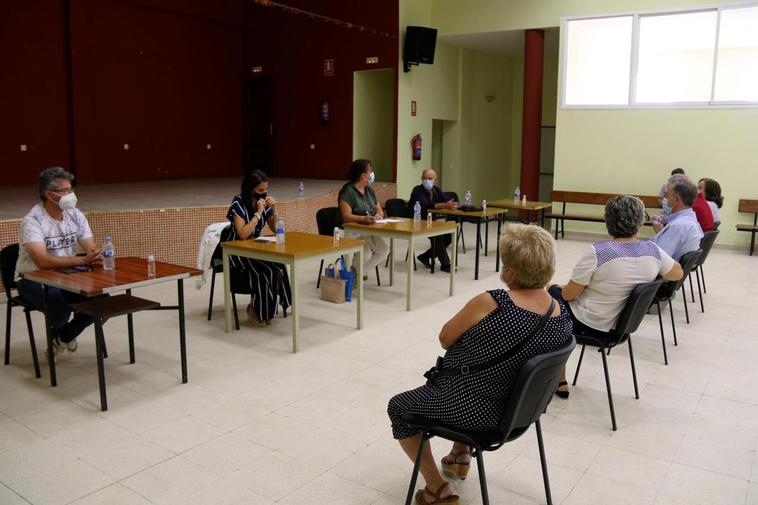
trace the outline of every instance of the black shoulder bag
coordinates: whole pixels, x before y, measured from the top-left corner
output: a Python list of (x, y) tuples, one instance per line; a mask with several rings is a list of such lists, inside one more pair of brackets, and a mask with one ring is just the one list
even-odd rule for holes
[(424, 377), (431, 381), (439, 377), (447, 377), (461, 375), (467, 375), (485, 370), (495, 366), (509, 359), (519, 353), (528, 342), (544, 327), (555, 308), (555, 300), (552, 300), (549, 309), (542, 316), (528, 336), (504, 353), (493, 358), (483, 363), (473, 366), (451, 367), (447, 368), (443, 367), (443, 357), (438, 357), (435, 366), (424, 373)]

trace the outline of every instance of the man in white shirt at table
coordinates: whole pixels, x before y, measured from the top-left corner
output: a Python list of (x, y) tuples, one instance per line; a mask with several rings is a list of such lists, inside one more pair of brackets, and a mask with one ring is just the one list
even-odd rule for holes
[[(44, 291), (41, 284), (20, 278), (20, 274), (40, 269), (87, 268), (102, 265), (102, 249), (96, 245), (86, 218), (76, 207), (77, 200), (72, 187), (74, 175), (59, 167), (50, 167), (40, 173), (38, 183), (40, 202), (32, 208), (22, 220), (19, 235), (19, 252), (15, 276), (19, 295), (41, 312), (44, 307)], [(77, 312), (72, 318), (70, 304), (86, 300), (83, 296), (56, 288), (48, 287), (47, 316), (54, 331), (53, 344), (54, 357), (66, 350), (73, 352), (77, 349), (76, 339), (83, 330), (93, 322), (93, 318)], [(80, 246), (85, 255), (77, 257), (77, 246)]]

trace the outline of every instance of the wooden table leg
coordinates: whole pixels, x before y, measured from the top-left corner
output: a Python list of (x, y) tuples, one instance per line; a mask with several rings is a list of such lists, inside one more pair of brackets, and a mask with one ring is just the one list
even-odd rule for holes
[(479, 238), (480, 236), (481, 220), (477, 220), (477, 225), (476, 250), (475, 257), (475, 280), (478, 280), (479, 274), (480, 246), (480, 242)]
[[(357, 252), (359, 261), (358, 262), (358, 278), (354, 281), (358, 283), (357, 318), (357, 329), (363, 329), (363, 290), (364, 286), (363, 277), (363, 247), (359, 247)], [(391, 272), (392, 274), (393, 264), (391, 257)]]
[[(390, 272), (390, 276), (389, 285), (392, 286), (394, 282), (394, 253), (395, 249), (394, 246), (394, 238), (390, 238), (390, 262), (389, 266)], [(361, 254), (362, 256), (362, 251)]]
[(292, 260), (290, 267), (290, 278), (292, 297), (292, 353), (298, 353), (299, 321), (299, 308), (296, 266), (295, 260)]
[(57, 387), (57, 376), (55, 366), (55, 354), (53, 348), (53, 329), (48, 316), (49, 288), (47, 285), (43, 285), (43, 311), (45, 322), (47, 346), (46, 354), (47, 354), (50, 377), (50, 383), (51, 387)]
[(502, 219), (498, 216), (497, 223), (497, 233), (496, 256), (496, 272), (499, 272), (500, 268), (500, 260), (499, 249), (501, 233), (501, 229)]
[(457, 234), (458, 230), (457, 225), (452, 234), (452, 253), (450, 269), (449, 296), (453, 296), (455, 287), (455, 276), (457, 268), (457, 241), (458, 239)]
[(412, 294), (413, 272), (413, 260), (415, 257), (414, 244), (414, 240), (412, 236), (408, 240), (409, 261), (407, 267), (407, 275), (406, 298), (406, 310), (410, 312), (412, 305)]

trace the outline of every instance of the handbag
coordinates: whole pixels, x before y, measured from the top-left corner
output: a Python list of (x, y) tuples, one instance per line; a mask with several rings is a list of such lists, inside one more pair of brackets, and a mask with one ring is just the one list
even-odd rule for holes
[(552, 300), (550, 306), (527, 336), (514, 346), (504, 353), (497, 356), (483, 363), (471, 366), (451, 367), (445, 368), (443, 365), (443, 357), (438, 357), (435, 366), (424, 373), (424, 377), (431, 381), (438, 377), (447, 377), (459, 375), (467, 375), (485, 370), (495, 366), (509, 359), (519, 353), (523, 348), (546, 324), (555, 307), (555, 300)]
[(320, 281), (320, 299), (334, 303), (345, 303), (345, 292), (347, 281), (340, 277), (340, 273), (332, 263), (326, 270)]
[(325, 271), (326, 275), (332, 277), (338, 277), (346, 281), (345, 288), (345, 293), (344, 297), (346, 302), (350, 302), (352, 298), (352, 293), (355, 280), (355, 272), (347, 269), (342, 258), (339, 258), (336, 263), (339, 269), (339, 275), (336, 275), (335, 271), (336, 269), (334, 264), (330, 265)]

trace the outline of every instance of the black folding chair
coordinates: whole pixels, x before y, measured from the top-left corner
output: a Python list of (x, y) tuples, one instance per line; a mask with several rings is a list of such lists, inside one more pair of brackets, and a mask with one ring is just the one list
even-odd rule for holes
[(497, 450), (505, 444), (518, 438), (526, 432), (532, 423), (535, 423), (547, 504), (552, 505), (552, 501), (540, 421), (540, 416), (544, 413), (558, 386), (560, 375), (576, 343), (572, 340), (560, 350), (532, 357), (523, 366), (512, 389), (510, 396), (506, 399), (504, 412), (496, 430), (485, 432), (474, 432), (460, 430), (423, 417), (411, 416), (407, 418), (411, 425), (421, 429), (422, 435), (405, 504), (410, 505), (415, 488), (424, 446), (430, 438), (437, 436), (451, 441), (464, 443), (473, 448), (472, 455), (477, 461), (478, 471), (483, 505), (489, 505), (489, 500), (482, 452)]
[[(212, 310), (216, 273), (223, 273), (223, 269), (222, 250), (221, 243), (229, 240), (231, 236), (231, 226), (230, 226), (221, 231), (220, 241), (213, 253), (211, 261), (212, 272), (211, 273), (211, 282), (208, 306), (207, 320), (210, 321), (212, 318)], [(243, 282), (240, 282), (230, 271), (231, 289), (231, 296), (236, 330), (240, 329), (237, 305), (235, 294), (250, 294), (250, 287)]]
[[(664, 364), (668, 364), (661, 309), (661, 304), (668, 302), (674, 340), (674, 345), (678, 346), (675, 323), (673, 312), (672, 301), (676, 292), (681, 288), (685, 280), (694, 268), (697, 261), (701, 254), (701, 250), (697, 250), (686, 254), (681, 257), (679, 262), (683, 270), (683, 277), (679, 280), (666, 282), (660, 287), (653, 300), (657, 308), (664, 358)], [(686, 297), (686, 291), (682, 289), (683, 298), (687, 323), (689, 323), (689, 318)]]
[(602, 359), (613, 430), (617, 430), (617, 426), (608, 369), (606, 354), (612, 348), (627, 341), (628, 345), (635, 393), (635, 399), (639, 399), (639, 394), (631, 340), (631, 336), (638, 328), (659, 289), (663, 285), (663, 281), (659, 279), (654, 281), (638, 285), (634, 288), (627, 301), (624, 309), (620, 315), (615, 328), (608, 332), (594, 330), (583, 332), (575, 332), (576, 340), (582, 347), (572, 385), (576, 384), (586, 345), (597, 347)]
[[(719, 233), (716, 229), (715, 231), (705, 232), (703, 238), (701, 239), (700, 246), (702, 253), (695, 264), (693, 270), (696, 274), (701, 310), (704, 314), (703, 294), (707, 292), (706, 290), (704, 273), (702, 268), (716, 240)], [(695, 303), (693, 285), (691, 275), (688, 275), (689, 279), (690, 289), (693, 303)], [(702, 279), (702, 291), (701, 288), (701, 277)]]
[[(398, 198), (395, 198), (389, 199), (385, 202), (385, 213), (386, 217), (399, 217), (408, 218), (412, 217), (408, 209), (409, 204), (406, 200)], [(417, 270), (416, 258), (413, 258), (413, 264), (414, 270)], [(385, 268), (388, 268), (390, 255), (388, 255), (385, 264)], [(406, 253), (405, 261), (408, 261), (408, 250)]]
[(10, 365), (10, 345), (12, 314), (13, 307), (22, 307), (25, 315), (30, 345), (35, 373), (36, 379), (41, 377), (32, 322), (30, 312), (36, 309), (20, 295), (12, 296), (12, 290), (16, 289), (16, 284), (14, 280), (15, 269), (19, 253), (19, 244), (15, 243), (7, 246), (0, 251), (0, 262), (3, 287), (7, 298), (5, 347), (4, 360), (4, 365)]
[[(328, 207), (317, 210), (316, 218), (319, 235), (329, 236), (333, 236), (334, 230), (336, 226), (340, 210), (338, 207)], [(324, 263), (324, 259), (321, 259), (316, 288), (320, 288), (320, 279), (323, 271)], [(377, 286), (381, 286), (381, 282), (379, 272), (379, 268), (377, 264), (376, 269)]]

